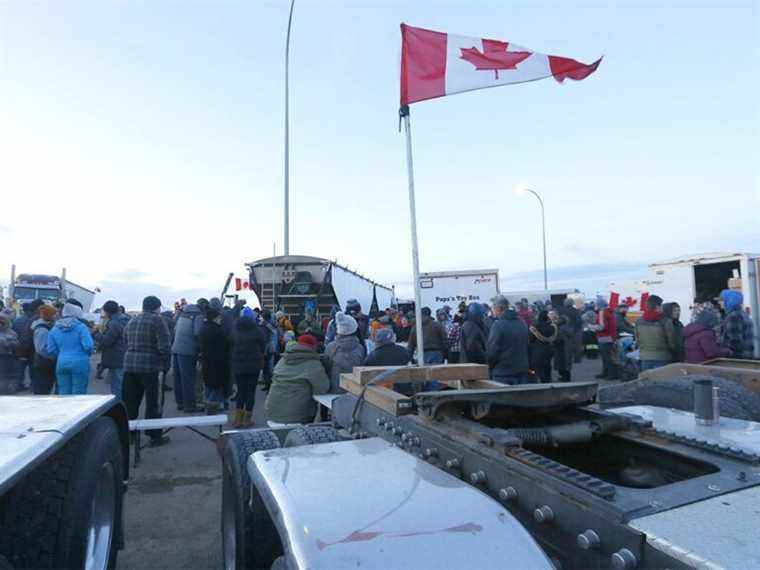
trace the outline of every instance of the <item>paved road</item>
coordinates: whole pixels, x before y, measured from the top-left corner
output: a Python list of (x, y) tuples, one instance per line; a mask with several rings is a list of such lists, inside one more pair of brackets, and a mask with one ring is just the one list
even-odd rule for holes
[[(132, 474), (126, 501), (126, 548), (119, 555), (117, 570), (172, 569), (222, 569), (220, 529), (221, 491), (221, 462), (214, 445), (188, 430), (175, 430), (170, 433), (171, 443), (158, 449), (145, 448), (141, 464)], [(601, 367), (600, 360), (590, 360), (576, 366), (573, 371), (573, 380), (592, 380)], [(258, 390), (255, 417), (259, 425), (264, 425), (264, 393)], [(164, 413), (165, 418), (180, 415), (176, 409), (172, 392), (167, 392)], [(110, 388), (106, 382), (93, 380), (90, 392), (107, 394)], [(212, 436), (216, 431), (208, 428), (207, 433)]]
[[(131, 478), (125, 504), (126, 514), (126, 547), (119, 555), (117, 570), (172, 569), (219, 569), (223, 567), (220, 534), (221, 490), (221, 462), (215, 445), (186, 429), (170, 431), (171, 443), (158, 449), (144, 448), (139, 468), (131, 470)], [(173, 393), (167, 391), (163, 417), (173, 417), (183, 415), (176, 410)], [(108, 393), (111, 387), (104, 381), (93, 380), (90, 392)], [(263, 420), (265, 393), (257, 391), (256, 417)], [(212, 427), (202, 430), (212, 436), (217, 432)], [(172, 383), (171, 374), (167, 383)]]

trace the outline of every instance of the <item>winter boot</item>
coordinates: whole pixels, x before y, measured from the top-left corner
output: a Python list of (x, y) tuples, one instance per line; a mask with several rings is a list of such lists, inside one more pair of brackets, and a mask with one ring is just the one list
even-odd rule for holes
[(234, 429), (239, 429), (243, 427), (243, 409), (234, 408), (229, 415), (231, 424)]
[(242, 427), (248, 428), (254, 425), (253, 419), (252, 415), (253, 415), (252, 411), (244, 411), (242, 418)]

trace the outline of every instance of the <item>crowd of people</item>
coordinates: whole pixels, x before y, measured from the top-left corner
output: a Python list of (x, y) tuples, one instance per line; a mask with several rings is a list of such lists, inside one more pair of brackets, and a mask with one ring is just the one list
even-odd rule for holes
[[(391, 308), (367, 317), (356, 300), (347, 301), (345, 310), (335, 306), (329, 317), (319, 320), (313, 306), (307, 306), (303, 317), (294, 324), (286, 313), (249, 308), (242, 302), (225, 308), (219, 299), (177, 302), (173, 311), (163, 311), (160, 299), (150, 295), (143, 300), (141, 313), (131, 316), (112, 299), (103, 305), (97, 326), (85, 320), (81, 305), (74, 298), (54, 307), (39, 301), (23, 305), (20, 315), (0, 307), (0, 392), (24, 391), (27, 370), (33, 394), (86, 395), (90, 378), (91, 355), (97, 350), (101, 353), (98, 376), (106, 370), (112, 393), (125, 402), (130, 419), (137, 418), (144, 399), (146, 419), (161, 417), (160, 390), (173, 390), (178, 410), (187, 414), (227, 412), (232, 402), (231, 421), (235, 427), (252, 426), (257, 385), (267, 394), (265, 409), (270, 426), (309, 422), (316, 416), (314, 395), (340, 392), (340, 376), (358, 366), (399, 366), (414, 362), (419, 342), (413, 316)], [(683, 327), (679, 306), (650, 295), (643, 315), (632, 324), (627, 316), (628, 306), (612, 307), (602, 298), (579, 309), (571, 298), (555, 307), (548, 302), (529, 303), (525, 298), (514, 305), (500, 294), (489, 305), (478, 303), (460, 304), (456, 311), (447, 306), (433, 313), (428, 307), (421, 308), (424, 364), (481, 363), (489, 366), (492, 380), (508, 384), (552, 381), (555, 370), (559, 381), (571, 382), (573, 364), (581, 360), (586, 335), (593, 336), (603, 363), (599, 379), (619, 379), (626, 353), (637, 353), (642, 371), (681, 361), (700, 362), (716, 357), (751, 358), (753, 351), (752, 325), (739, 291), (725, 290), (720, 303), (695, 306), (693, 322)], [(152, 445), (161, 445), (169, 439), (159, 430), (148, 432)], [(173, 388), (164, 385), (168, 371), (172, 370)], [(433, 381), (421, 389), (439, 389)], [(396, 385), (397, 390), (411, 390), (411, 386)]]
[[(602, 362), (602, 371), (596, 378), (614, 380), (635, 378), (638, 373), (678, 362), (697, 363), (720, 357), (728, 357), (737, 359), (752, 358), (754, 350), (753, 325), (747, 310), (743, 306), (743, 297), (741, 292), (734, 290), (723, 290), (719, 300), (696, 304), (692, 307), (691, 322), (685, 327), (681, 320), (682, 314), (679, 303), (667, 302), (657, 295), (647, 296), (643, 313), (633, 324), (627, 317), (628, 308), (625, 304), (612, 309), (604, 299), (599, 299), (595, 305), (589, 306), (582, 316), (586, 333), (595, 336)], [(626, 369), (631, 370), (627, 375), (623, 373)]]
[[(50, 305), (38, 300), (22, 305), (19, 312), (0, 304), (0, 393), (14, 393), (29, 390), (36, 395), (48, 395), (54, 392), (61, 395), (86, 394), (90, 377), (90, 360), (95, 348), (95, 342), (101, 338), (102, 329), (85, 320), (82, 304), (75, 299), (69, 299), (64, 303)], [(115, 309), (124, 314), (124, 307)], [(31, 385), (26, 385), (27, 375)]]

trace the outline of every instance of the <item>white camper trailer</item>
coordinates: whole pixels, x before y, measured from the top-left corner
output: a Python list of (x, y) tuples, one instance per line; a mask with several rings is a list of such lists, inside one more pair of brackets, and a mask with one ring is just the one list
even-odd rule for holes
[[(760, 272), (760, 254), (736, 253), (709, 253), (681, 257), (673, 260), (651, 264), (647, 278), (639, 281), (611, 283), (610, 290), (621, 294), (622, 300), (627, 294), (638, 300), (642, 293), (660, 296), (666, 302), (676, 302), (680, 305), (682, 314), (681, 320), (685, 323), (691, 322), (692, 309), (695, 304), (707, 302), (718, 298), (722, 290), (732, 288), (743, 292), (744, 306), (748, 308), (754, 324), (755, 357), (760, 357), (760, 316), (758, 312), (760, 305), (760, 287), (758, 287), (758, 276)], [(644, 308), (636, 307), (638, 311)]]

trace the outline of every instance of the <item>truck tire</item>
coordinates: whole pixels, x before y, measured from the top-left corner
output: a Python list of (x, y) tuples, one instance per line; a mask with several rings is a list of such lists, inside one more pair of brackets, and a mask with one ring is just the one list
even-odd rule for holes
[(665, 407), (688, 411), (693, 411), (693, 381), (699, 379), (710, 379), (715, 387), (719, 387), (720, 412), (722, 416), (751, 421), (760, 421), (760, 396), (748, 390), (740, 383), (722, 378), (702, 375), (688, 375), (688, 376), (662, 380), (640, 380), (602, 388), (599, 392), (599, 404), (648, 405)]
[(107, 416), (97, 419), (45, 462), (36, 468), (12, 489), (4, 506), (4, 515), (1, 525), (0, 550), (17, 570), (32, 568), (36, 569), (101, 570), (114, 567), (116, 563), (118, 537), (121, 531), (124, 484), (124, 466), (118, 430), (115, 421)]
[(316, 444), (337, 442), (342, 440), (335, 428), (328, 426), (307, 426), (293, 429), (287, 436), (285, 440), (284, 447), (291, 447)]
[(226, 439), (223, 457), (222, 519), (222, 545), (225, 570), (247, 570), (263, 568), (269, 569), (275, 559), (284, 554), (280, 538), (268, 512), (258, 492), (253, 487), (253, 496), (251, 496), (252, 487), (247, 468), (248, 457), (255, 452), (280, 448), (278, 437), (273, 432), (265, 430), (235, 432)]

